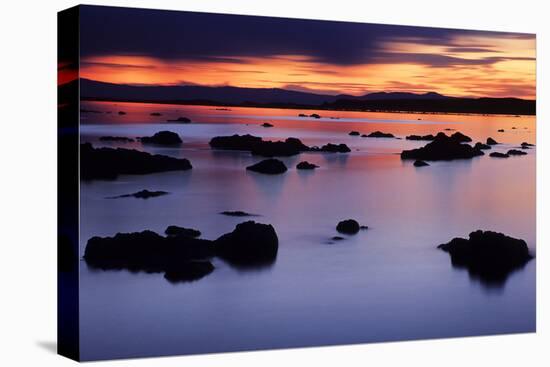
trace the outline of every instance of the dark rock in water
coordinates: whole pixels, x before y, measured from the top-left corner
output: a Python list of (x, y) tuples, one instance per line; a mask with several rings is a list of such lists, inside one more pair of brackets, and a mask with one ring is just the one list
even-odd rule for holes
[(144, 199), (161, 196), (169, 194), (168, 192), (162, 191), (156, 191), (143, 190), (130, 194), (126, 194), (112, 197), (108, 197), (112, 199), (117, 198), (121, 198), (132, 197)]
[(115, 149), (111, 148), (94, 148), (90, 143), (80, 144), (80, 170), (81, 178), (85, 180), (96, 179), (115, 179), (118, 175), (127, 174), (145, 174), (168, 171), (187, 170), (193, 168), (188, 159), (181, 159), (160, 155), (152, 155), (148, 153), (135, 150), (119, 148)]
[(459, 132), (455, 132), (449, 137), (452, 139), (461, 143), (468, 142), (472, 142), (472, 139), (469, 137)]
[(266, 128), (273, 127), (274, 127), (274, 125), (266, 122), (261, 125), (261, 126)]
[(162, 272), (180, 270), (187, 261), (207, 259), (215, 255), (213, 242), (184, 236), (164, 237), (152, 231), (144, 231), (132, 233), (119, 233), (112, 237), (94, 237), (88, 240), (85, 251), (84, 259), (89, 266), (105, 270), (116, 269), (126, 269), (131, 271)]
[(202, 233), (198, 230), (190, 228), (180, 227), (175, 225), (171, 225), (166, 228), (165, 233), (168, 236), (180, 236), (194, 238), (199, 237)]
[(170, 145), (178, 145), (182, 143), (182, 141), (179, 135), (173, 132), (169, 131), (161, 131), (156, 133), (150, 137), (143, 137), (139, 138), (141, 142), (147, 144)]
[(488, 138), (487, 139), (486, 144), (489, 145), (496, 145), (499, 143), (492, 138), (490, 137)]
[(396, 137), (392, 134), (390, 133), (385, 133), (378, 131), (374, 131), (376, 132), (371, 132), (371, 133), (367, 135), (367, 137), (374, 138), (392, 138)]
[(224, 211), (220, 213), (220, 214), (228, 216), (240, 217), (257, 216), (256, 214), (253, 214), (242, 211)]
[(316, 119), (320, 119), (322, 117), (318, 114), (314, 113), (309, 116)]
[(312, 151), (315, 152), (319, 152), (340, 153), (346, 153), (351, 152), (351, 149), (345, 144), (335, 144), (329, 143), (325, 145), (324, 144), (321, 148), (317, 147), (313, 147), (309, 149)]
[(265, 174), (281, 174), (287, 171), (287, 168), (283, 162), (279, 160), (275, 159), (267, 159), (250, 166), (246, 167), (246, 169), (252, 171)]
[(253, 221), (249, 221), (238, 224), (232, 232), (223, 235), (214, 241), (217, 255), (231, 264), (238, 267), (269, 265), (275, 261), (278, 250), (278, 237), (272, 225), (257, 223)]
[(303, 161), (299, 163), (298, 163), (296, 167), (296, 169), (303, 170), (310, 170), (320, 167), (316, 165), (308, 162), (307, 161)]
[(511, 156), (514, 155), (518, 156), (527, 155), (527, 153), (523, 151), (515, 149), (512, 149), (508, 150), (507, 154)]
[(480, 150), (474, 148), (467, 144), (462, 144), (460, 141), (460, 137), (453, 134), (454, 137), (450, 137), (441, 132), (436, 135), (434, 140), (423, 147), (415, 149), (402, 151), (401, 156), (402, 159), (431, 160), (443, 160), (464, 159), (468, 159), (485, 154)]
[(455, 129), (449, 128), (445, 128), (444, 131), (455, 131)]
[(500, 285), (504, 283), (508, 275), (513, 271), (521, 268), (534, 257), (529, 252), (526, 242), (520, 239), (513, 238), (497, 232), (478, 230), (469, 234), (469, 239), (459, 238), (454, 238), (448, 243), (439, 245), (438, 248), (450, 254), (453, 267), (467, 268), (471, 276), (478, 278), (483, 282), (489, 284)]
[(506, 130), (502, 129), (500, 129), (496, 131), (500, 132), (504, 132)]
[(493, 152), (489, 154), (490, 157), (501, 158), (509, 158), (509, 155), (505, 153), (497, 152)]
[(126, 112), (122, 111), (120, 111), (119, 110), (118, 115), (126, 115)]
[(512, 129), (518, 129), (516, 127), (512, 127)]
[(428, 166), (430, 165), (426, 162), (421, 160), (414, 160), (416, 161), (412, 164), (416, 167), (419, 167)]
[(369, 136), (365, 134), (362, 134), (361, 136), (362, 138), (366, 138)]
[(262, 138), (250, 135), (251, 134), (241, 135), (236, 134), (231, 136), (219, 136), (215, 137), (210, 140), (209, 145), (213, 148), (231, 150), (238, 150), (249, 151), (255, 148), (257, 145), (263, 143)]
[(297, 115), (299, 116), (297, 117), (309, 117), (305, 114), (301, 113)]
[(421, 141), (433, 141), (435, 138), (435, 136), (431, 134), (427, 135), (422, 135), (424, 136), (416, 135), (412, 135), (406, 136), (406, 140)]
[(235, 150), (250, 151), (253, 155), (257, 155), (269, 157), (280, 156), (290, 156), (298, 154), (304, 151), (308, 151), (310, 148), (303, 144), (299, 139), (290, 137), (283, 141), (277, 141), (275, 142), (262, 140), (262, 138), (247, 134), (242, 136), (236, 134), (232, 136), (220, 136), (212, 138), (209, 143), (212, 148), (230, 150)]
[(360, 231), (360, 226), (358, 222), (352, 219), (346, 219), (348, 220), (341, 221), (338, 223), (336, 228), (338, 232), (348, 234), (355, 234)]
[(166, 121), (170, 122), (187, 123), (191, 123), (191, 120), (189, 118), (185, 117), (179, 117), (175, 119), (169, 119)]
[(340, 241), (345, 239), (344, 237), (338, 236), (333, 236), (331, 239), (331, 240), (336, 241)]
[(150, 113), (150, 116), (162, 116), (162, 114), (158, 112), (154, 112)]
[(134, 142), (134, 139), (126, 137), (114, 136), (103, 136), (98, 139), (101, 141), (105, 141), (124, 142)]
[(369, 227), (365, 225), (361, 225), (360, 228), (360, 230), (368, 230), (369, 228)]
[(482, 142), (478, 142), (474, 145), (474, 149), (484, 150), (488, 150), (491, 149), (491, 146), (486, 144), (480, 143)]
[(353, 136), (358, 136), (361, 134), (357, 131), (352, 131), (348, 133), (350, 134), (348, 135)]
[(522, 142), (521, 144), (522, 148), (525, 147), (532, 147), (536, 145), (532, 144), (526, 142)]
[(165, 279), (172, 283), (185, 282), (190, 282), (198, 280), (213, 272), (215, 268), (211, 262), (207, 261), (190, 261), (183, 264), (180, 268), (166, 271), (164, 275)]

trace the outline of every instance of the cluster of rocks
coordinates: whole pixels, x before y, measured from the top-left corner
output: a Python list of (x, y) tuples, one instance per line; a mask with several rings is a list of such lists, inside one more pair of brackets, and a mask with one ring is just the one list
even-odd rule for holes
[(180, 159), (161, 155), (154, 155), (136, 150), (132, 149), (115, 148), (95, 148), (89, 143), (80, 144), (80, 170), (81, 178), (85, 180), (100, 179), (115, 179), (118, 175), (129, 174), (147, 174), (167, 171), (188, 170), (192, 168), (190, 161), (181, 157)]
[(439, 132), (432, 141), (423, 147), (415, 149), (402, 151), (401, 156), (402, 159), (429, 160), (435, 161), (440, 160), (469, 159), (478, 156), (485, 155), (481, 149), (473, 147), (468, 144), (463, 144), (466, 142), (472, 142), (471, 138), (459, 132), (457, 132), (448, 137), (445, 133)]
[(83, 258), (90, 267), (106, 270), (124, 269), (132, 271), (162, 272), (167, 280), (174, 282), (197, 280), (211, 273), (215, 269), (210, 260), (215, 256), (220, 257), (233, 266), (242, 268), (264, 266), (272, 264), (276, 258), (278, 250), (278, 238), (273, 226), (252, 221), (247, 221), (237, 225), (233, 231), (223, 235), (215, 240), (199, 239), (200, 231), (184, 227), (170, 226), (165, 230), (166, 236), (160, 235), (152, 231), (146, 231), (131, 233), (119, 233), (112, 237), (94, 237), (88, 240)]

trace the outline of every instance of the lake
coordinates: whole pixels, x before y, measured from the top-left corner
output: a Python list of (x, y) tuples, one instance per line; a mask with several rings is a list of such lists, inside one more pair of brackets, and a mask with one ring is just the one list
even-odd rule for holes
[[(247, 219), (219, 215), (224, 210), (242, 210), (259, 215), (252, 220), (274, 225), (279, 238), (279, 252), (273, 266), (251, 270), (236, 269), (216, 257), (213, 261), (215, 272), (195, 282), (173, 284), (156, 274), (93, 270), (80, 261), (80, 322), (81, 358), (85, 360), (217, 352), (530, 332), (535, 331), (536, 260), (510, 275), (502, 285), (488, 284), (451, 265), (449, 255), (436, 246), (479, 229), (492, 230), (525, 240), (535, 255), (535, 146), (526, 156), (497, 159), (487, 155), (469, 160), (430, 162), (430, 167), (415, 168), (411, 161), (401, 161), (400, 151), (422, 146), (427, 142), (404, 140), (407, 134), (433, 134), (452, 128), (482, 142), (491, 136), (500, 143), (491, 150), (505, 152), (523, 142), (536, 143), (536, 117), (381, 113), (169, 105), (133, 103), (81, 102), (81, 112), (80, 140), (98, 146), (133, 148), (159, 154), (190, 159), (193, 170), (121, 177), (113, 181), (80, 181), (80, 247), (83, 254), (88, 238), (149, 229), (162, 234), (169, 224), (200, 229), (203, 238), (215, 239)], [(215, 135), (252, 134), (272, 141), (296, 136), (309, 146), (343, 142), (353, 150), (350, 154), (306, 153), (281, 159), (290, 168), (285, 174), (273, 176), (246, 171), (245, 167), (263, 159), (244, 152), (211, 150), (207, 142)], [(162, 130), (176, 131), (184, 141), (181, 147), (163, 147), (130, 143), (99, 142), (100, 135), (136, 137), (150, 135)], [(370, 228), (332, 244), (338, 221), (352, 217)], [(169, 191), (169, 195), (145, 200), (136, 198), (106, 199), (144, 189)], [(365, 134), (377, 130), (394, 134), (404, 139), (364, 138), (347, 135), (353, 129)], [(321, 166), (316, 171), (296, 171), (295, 165), (303, 159)], [(180, 116), (189, 117), (194, 123), (182, 124), (165, 122)], [(299, 118), (298, 113), (319, 113), (323, 119)], [(260, 127), (263, 122), (275, 125), (271, 128)]]

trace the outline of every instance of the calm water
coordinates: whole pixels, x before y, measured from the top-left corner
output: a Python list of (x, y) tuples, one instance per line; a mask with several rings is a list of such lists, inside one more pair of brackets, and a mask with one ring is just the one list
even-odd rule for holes
[[(280, 241), (278, 258), (272, 267), (254, 271), (240, 271), (214, 258), (215, 272), (196, 282), (171, 284), (160, 274), (94, 271), (81, 261), (81, 358), (96, 359), (386, 341), (535, 331), (535, 260), (511, 275), (502, 287), (491, 287), (469, 276), (466, 270), (452, 268), (449, 256), (435, 246), (478, 229), (496, 230), (525, 240), (535, 254), (535, 148), (526, 156), (499, 160), (485, 156), (471, 160), (433, 163), (430, 167), (418, 169), (398, 156), (401, 151), (426, 144), (404, 140), (404, 135), (436, 133), (446, 128), (456, 129), (479, 141), (490, 136), (503, 143), (492, 151), (505, 151), (524, 141), (535, 143), (535, 117), (435, 115), (232, 108), (223, 112), (212, 107), (86, 102), (81, 107), (103, 113), (82, 113), (81, 140), (100, 146), (121, 146), (190, 159), (195, 168), (187, 172), (174, 172), (137, 176), (122, 176), (116, 181), (81, 182), (81, 251), (90, 237), (150, 229), (161, 233), (171, 224), (201, 229), (204, 238), (214, 239), (244, 220), (216, 214), (225, 210), (242, 210), (261, 215), (254, 220), (275, 225)], [(285, 175), (266, 176), (246, 171), (244, 167), (262, 159), (246, 153), (211, 151), (207, 144), (211, 136), (248, 133), (270, 139), (297, 137), (307, 144), (346, 143), (353, 150), (349, 155), (310, 153), (282, 159), (290, 169)], [(99, 142), (99, 135), (118, 135), (132, 137), (150, 135), (163, 129), (179, 133), (184, 141), (181, 149)], [(328, 244), (338, 221), (352, 217), (371, 228), (336, 244)], [(110, 200), (104, 198), (134, 192), (142, 189), (170, 191), (167, 196), (145, 200), (131, 198)], [(348, 137), (350, 129), (366, 133), (379, 130), (401, 136), (403, 140)], [(305, 159), (322, 167), (312, 172), (296, 171), (293, 166)], [(296, 118), (299, 112), (317, 112), (327, 117), (319, 120)], [(193, 124), (171, 124), (163, 121), (181, 116), (192, 118)], [(258, 126), (265, 121), (275, 124), (274, 129)], [(151, 117), (150, 112), (162, 112), (162, 117)]]

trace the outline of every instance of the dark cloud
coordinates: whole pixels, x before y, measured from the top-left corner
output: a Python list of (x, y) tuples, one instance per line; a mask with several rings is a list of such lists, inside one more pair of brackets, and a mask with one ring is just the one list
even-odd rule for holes
[[(350, 65), (368, 63), (385, 55), (384, 43), (394, 40), (413, 40), (420, 43), (453, 46), (452, 41), (457, 35), (479, 35), (499, 37), (530, 38), (535, 37), (530, 35), (388, 25), (246, 16), (109, 7), (81, 6), (80, 24), (81, 46), (81, 56), (122, 55), (135, 55), (148, 56), (169, 60), (196, 60), (243, 63), (245, 57), (267, 57), (279, 55), (305, 55), (318, 62), (339, 65)], [(424, 56), (408, 54), (408, 58), (415, 57), (427, 63), (431, 60), (437, 66), (452, 61), (435, 55), (431, 58)]]

